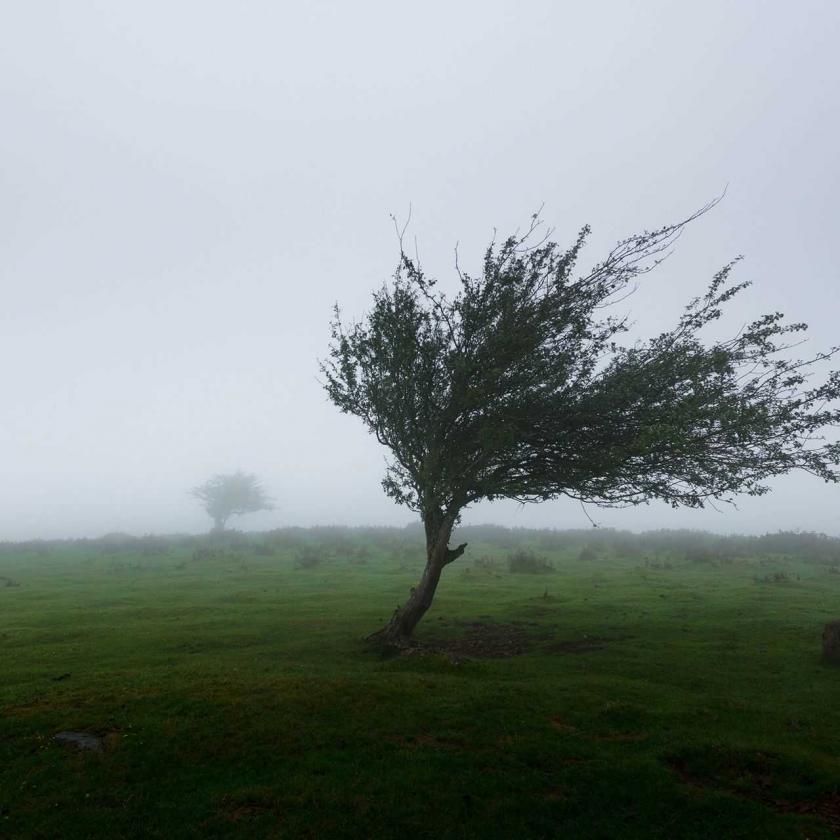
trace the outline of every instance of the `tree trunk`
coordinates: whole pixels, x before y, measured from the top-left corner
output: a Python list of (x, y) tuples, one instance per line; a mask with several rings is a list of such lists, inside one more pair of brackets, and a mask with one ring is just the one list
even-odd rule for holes
[(443, 514), (437, 513), (424, 515), (426, 539), (427, 562), (422, 576), (417, 586), (413, 587), (405, 604), (397, 607), (388, 623), (381, 629), (369, 637), (372, 640), (380, 641), (389, 646), (402, 647), (407, 646), (416, 627), (431, 606), (444, 567), (462, 555), (467, 547), (465, 543), (452, 550), (447, 545), (458, 514)]

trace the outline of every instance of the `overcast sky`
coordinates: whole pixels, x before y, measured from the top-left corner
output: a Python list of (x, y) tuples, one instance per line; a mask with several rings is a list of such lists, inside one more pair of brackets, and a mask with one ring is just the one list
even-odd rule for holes
[[(349, 315), (363, 314), (371, 291), (391, 274), (398, 254), (389, 212), (404, 218), (410, 204), (423, 263), (447, 289), (453, 284), (453, 246), (459, 241), (463, 267), (477, 266), (493, 229), (510, 232), (540, 206), (564, 244), (587, 222), (594, 229), (582, 266), (596, 262), (618, 238), (686, 215), (729, 186), (725, 201), (685, 232), (676, 254), (630, 300), (639, 336), (668, 326), (724, 262), (743, 252), (737, 276), (755, 283), (733, 306), (727, 325), (734, 333), (746, 318), (775, 308), (809, 324), (813, 351), (840, 342), (837, 251), (840, 129), (840, 4), (836, 0), (784, 2), (430, 2), (140, 2), (7, 0), (0, 4), (0, 227), (2, 234), (0, 334), (0, 539), (203, 530), (209, 523), (185, 491), (214, 473), (242, 469), (258, 473), (277, 501), (277, 510), (238, 521), (246, 529), (313, 523), (403, 524), (414, 517), (385, 497), (380, 487), (385, 454), (357, 421), (336, 411), (318, 383), (317, 358), (325, 356), (331, 305), (338, 300)], [(625, 511), (589, 511), (601, 525), (623, 528), (700, 527), (729, 532), (803, 528), (840, 534), (840, 488), (800, 475), (777, 480), (772, 496), (743, 500), (739, 510), (675, 511), (659, 504)], [(507, 503), (478, 506), (465, 519), (521, 526), (584, 527), (589, 522), (576, 502), (523, 506)]]

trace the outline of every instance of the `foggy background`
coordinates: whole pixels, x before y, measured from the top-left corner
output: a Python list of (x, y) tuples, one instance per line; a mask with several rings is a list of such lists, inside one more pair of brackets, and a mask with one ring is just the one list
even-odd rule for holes
[[(505, 236), (540, 208), (564, 244), (587, 222), (594, 228), (580, 268), (598, 261), (619, 237), (679, 219), (728, 188), (726, 200), (687, 230), (674, 254), (628, 302), (640, 337), (668, 327), (723, 263), (743, 252), (735, 277), (756, 284), (732, 305), (725, 332), (735, 332), (746, 319), (777, 309), (810, 325), (808, 353), (839, 343), (837, 288), (840, 3), (804, 2), (403, 3), (37, 2), (0, 3), (0, 290), (0, 459), (0, 539), (205, 530), (211, 523), (186, 491), (212, 474), (242, 469), (258, 473), (279, 507), (272, 512), (231, 520), (230, 526), (253, 529), (295, 524), (403, 524), (415, 518), (381, 493), (384, 452), (356, 420), (335, 410), (318, 383), (317, 359), (326, 355), (331, 305), (338, 300), (349, 317), (363, 315), (371, 292), (392, 274), (398, 254), (389, 212), (405, 219), (410, 202), (423, 264), (447, 288), (454, 288), (453, 247), (459, 241), (462, 266), (476, 271), (494, 226)], [(621, 528), (700, 527), (725, 532), (803, 528), (839, 533), (840, 488), (797, 474), (777, 481), (772, 496), (742, 499), (739, 510), (675, 511), (663, 505), (589, 512), (601, 525)], [(472, 508), (464, 520), (522, 526), (585, 527), (589, 523), (577, 502), (527, 506), (499, 503)]]

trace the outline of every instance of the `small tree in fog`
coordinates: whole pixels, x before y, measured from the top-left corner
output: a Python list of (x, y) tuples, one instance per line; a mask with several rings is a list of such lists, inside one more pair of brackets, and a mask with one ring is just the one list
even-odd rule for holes
[(214, 523), (213, 531), (223, 531), (230, 516), (239, 515), (272, 509), (271, 499), (267, 495), (255, 475), (238, 471), (231, 474), (216, 475), (203, 484), (192, 489), (189, 493), (199, 500)]
[(388, 495), (420, 514), (425, 528), (427, 559), (421, 580), (378, 635), (391, 644), (405, 643), (431, 604), (443, 569), (463, 554), (466, 544), (451, 548), (448, 541), (463, 510), (475, 501), (505, 498), (531, 503), (563, 496), (603, 506), (634, 505), (658, 498), (676, 506), (702, 507), (706, 501), (767, 492), (766, 479), (799, 467), (827, 481), (838, 481), (840, 444), (824, 442), (818, 431), (840, 421), (840, 411), (830, 406), (840, 393), (840, 373), (831, 373), (823, 384), (807, 384), (811, 366), (833, 355), (834, 350), (803, 360), (789, 358), (790, 336), (805, 329), (805, 324), (785, 324), (780, 313), (767, 314), (746, 325), (732, 339), (704, 341), (700, 333), (748, 283), (730, 284), (731, 263), (718, 272), (704, 295), (691, 301), (673, 328), (649, 340), (626, 346), (618, 343), (627, 320), (609, 315), (608, 307), (624, 298), (636, 280), (656, 265), (682, 229), (691, 219), (623, 240), (592, 270), (575, 276), (574, 269), (589, 228), (565, 251), (547, 237), (533, 243), (540, 227), (536, 215), (527, 233), (489, 244), (477, 275), (458, 270), (459, 288), (453, 298), (439, 292), (418, 262), (402, 252), (393, 282), (374, 294), (371, 311), (361, 322), (344, 324), (336, 307), (329, 358), (321, 365), (329, 398), (343, 411), (358, 416), (393, 456), (382, 485)]

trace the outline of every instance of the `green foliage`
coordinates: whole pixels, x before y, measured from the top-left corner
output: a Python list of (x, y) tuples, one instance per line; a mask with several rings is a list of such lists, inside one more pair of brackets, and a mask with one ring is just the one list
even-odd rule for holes
[(386, 493), (434, 523), (456, 519), (463, 508), (482, 499), (511, 498), (526, 502), (566, 496), (601, 505), (641, 504), (653, 498), (697, 508), (710, 499), (730, 500), (736, 493), (764, 494), (769, 478), (797, 468), (836, 482), (840, 444), (823, 441), (818, 432), (840, 421), (840, 411), (832, 404), (840, 393), (840, 372), (831, 373), (822, 385), (806, 384), (812, 367), (834, 355), (834, 349), (802, 359), (791, 358), (792, 338), (806, 329), (802, 323), (786, 324), (779, 313), (766, 314), (746, 325), (732, 339), (704, 342), (701, 333), (748, 283), (729, 284), (733, 261), (716, 274), (705, 294), (691, 301), (673, 328), (645, 342), (623, 347), (619, 342), (627, 321), (603, 313), (628, 293), (639, 278), (657, 264), (687, 223), (691, 219), (623, 240), (591, 271), (574, 274), (588, 227), (566, 251), (546, 238), (537, 242), (540, 223), (535, 216), (528, 232), (488, 246), (480, 272), (474, 276), (458, 268), (459, 290), (453, 297), (442, 294), (418, 262), (403, 253), (392, 283), (376, 292), (366, 320), (345, 325), (336, 309), (329, 357), (322, 365), (328, 395), (342, 411), (358, 416), (393, 456), (383, 483)]
[(535, 553), (531, 549), (522, 548), (511, 553), (508, 557), (508, 567), (510, 572), (515, 573), (540, 574), (555, 572), (555, 570), (552, 564), (544, 557)]

